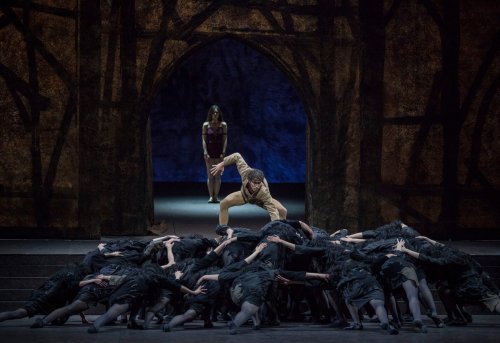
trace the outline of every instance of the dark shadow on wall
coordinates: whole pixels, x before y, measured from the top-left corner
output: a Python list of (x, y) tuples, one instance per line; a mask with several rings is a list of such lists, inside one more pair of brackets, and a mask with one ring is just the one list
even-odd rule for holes
[[(152, 154), (154, 174), (154, 182), (205, 182), (206, 176), (201, 139), (201, 128), (211, 104), (218, 104), (222, 110), (224, 119), (228, 125), (228, 144), (227, 153), (240, 152), (250, 166), (263, 170), (270, 183), (303, 183), (305, 178), (306, 152), (306, 117), (301, 100), (293, 86), (283, 73), (265, 56), (246, 44), (233, 39), (222, 39), (200, 49), (187, 58), (163, 84), (151, 111)], [(236, 182), (241, 181), (235, 167), (227, 168), (223, 176), (223, 182)]]

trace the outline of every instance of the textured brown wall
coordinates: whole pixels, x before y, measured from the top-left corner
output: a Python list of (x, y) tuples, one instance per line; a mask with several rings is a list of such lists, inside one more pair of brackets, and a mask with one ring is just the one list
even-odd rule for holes
[[(386, 27), (386, 39), (384, 85), (384, 115), (386, 119), (383, 132), (382, 172), (383, 194), (382, 218), (386, 221), (399, 216), (429, 234), (455, 237), (480, 235), (491, 237), (499, 236), (498, 225), (499, 214), (498, 209), (499, 164), (498, 157), (500, 142), (494, 133), (498, 131), (499, 44), (499, 6), (493, 1), (469, 1), (461, 0), (454, 19), (453, 8), (457, 1), (429, 2), (403, 1), (395, 11), (392, 18)], [(456, 201), (456, 216), (450, 215), (443, 208), (443, 203)], [(447, 176), (456, 180), (456, 188), (445, 185)], [(455, 60), (457, 64), (455, 72), (448, 70)], [(449, 168), (456, 165), (454, 176), (450, 176)], [(446, 197), (451, 192), (455, 192), (452, 200)], [(452, 107), (446, 99), (457, 102)], [(456, 100), (448, 95), (456, 93)], [(455, 132), (446, 135), (446, 130)], [(458, 46), (452, 46), (455, 39)]]
[(393, 1), (371, 0), (349, 1), (289, 1), (287, 6), (271, 1), (46, 1), (21, 6), (21, 2), (4, 3), (0, 8), (0, 236), (95, 237), (104, 234), (142, 234), (153, 219), (150, 143), (147, 114), (160, 84), (191, 51), (224, 36), (239, 39), (267, 55), (288, 76), (301, 95), (308, 117), (308, 160), (305, 202), (310, 223), (331, 230), (347, 226), (353, 231), (401, 218), (431, 236), (465, 236), (470, 228), (483, 237), (494, 237), (498, 232), (499, 144), (498, 88), (499, 78), (499, 7), (495, 0), (461, 0), (456, 8), (455, 1)]
[[(78, 226), (78, 174), (79, 162), (77, 153), (79, 144), (78, 129), (74, 108), (74, 100), (69, 89), (75, 91), (77, 82), (76, 73), (77, 61), (75, 1), (50, 1), (42, 11), (18, 5), (9, 6), (6, 1), (1, 4), (2, 22), (0, 33), (0, 70), (0, 218), (0, 234), (22, 234), (26, 228), (35, 228), (39, 231), (64, 236)], [(59, 9), (55, 16), (49, 9), (56, 5)]]

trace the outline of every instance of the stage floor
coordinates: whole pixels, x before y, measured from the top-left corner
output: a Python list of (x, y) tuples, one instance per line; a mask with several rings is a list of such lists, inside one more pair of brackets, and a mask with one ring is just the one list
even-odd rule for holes
[[(208, 196), (206, 184), (197, 183), (191, 184), (181, 184), (166, 183), (162, 184), (155, 184), (154, 189), (155, 197), (154, 204), (155, 222), (165, 221), (169, 229), (168, 233), (179, 235), (185, 235), (189, 233), (198, 233), (210, 237), (215, 237), (215, 228), (218, 224), (219, 204), (208, 203)], [(270, 186), (273, 197), (280, 201), (288, 210), (287, 219), (305, 220), (304, 184), (278, 184)], [(236, 206), (229, 209), (229, 225), (233, 227), (245, 227), (257, 230), (270, 221), (270, 217), (266, 210), (254, 205), (246, 204), (241, 206)], [(219, 198), (222, 200), (226, 195), (240, 189), (241, 184), (222, 184)]]
[[(228, 342), (249, 343), (273, 343), (277, 342), (300, 343), (311, 341), (318, 342), (341, 342), (345, 343), (372, 342), (376, 343), (395, 342), (415, 343), (430, 342), (443, 343), (447, 342), (462, 343), (479, 342), (484, 343), (497, 342), (500, 334), (500, 316), (488, 315), (475, 315), (473, 323), (463, 327), (447, 327), (440, 329), (431, 326), (430, 321), (424, 320), (429, 326), (427, 334), (414, 333), (412, 325), (405, 325), (397, 336), (390, 336), (378, 328), (378, 324), (372, 323), (364, 323), (364, 330), (355, 332), (339, 330), (331, 328), (327, 325), (287, 322), (278, 327), (265, 327), (258, 331), (254, 331), (248, 326), (241, 328), (238, 334), (233, 336), (228, 334), (226, 323), (220, 322), (214, 323), (214, 329), (204, 329), (202, 322), (197, 320), (171, 332), (165, 333), (158, 328), (146, 331), (128, 330), (124, 324), (103, 327), (98, 335), (87, 334), (87, 326), (82, 324), (78, 316), (71, 316), (66, 325), (57, 327), (48, 327), (41, 329), (29, 329), (34, 319), (23, 319), (4, 322), (0, 323), (0, 333), (3, 342), (17, 342), (50, 343), (68, 342), (77, 343), (95, 341), (102, 341), (108, 343), (156, 342), (183, 343), (193, 342), (212, 343)], [(93, 320), (96, 316), (88, 316), (88, 320)]]
[[(154, 209), (156, 222), (164, 221), (167, 226), (166, 234), (173, 234), (181, 236), (193, 233), (197, 233), (207, 237), (216, 237), (215, 230), (218, 223), (219, 204), (211, 204), (207, 202), (208, 198), (206, 185), (201, 183), (155, 183), (154, 188)], [(0, 239), (0, 254), (83, 254), (95, 248), (100, 241), (94, 240), (35, 239)], [(288, 210), (288, 219), (305, 220), (305, 193), (304, 184), (276, 184), (270, 186), (273, 196), (281, 202)], [(270, 221), (267, 211), (255, 205), (247, 204), (240, 206), (232, 207), (229, 211), (229, 225), (233, 227), (245, 227), (257, 230)], [(476, 241), (467, 241), (446, 241), (442, 243), (452, 245), (472, 255), (500, 255), (500, 240)], [(152, 234), (148, 236), (102, 236), (102, 241), (121, 239), (150, 240), (157, 237)], [(226, 183), (221, 186), (220, 199), (232, 192), (238, 190), (241, 184), (231, 183)]]
[[(167, 234), (174, 234), (180, 236), (192, 233), (198, 233), (208, 237), (216, 237), (215, 228), (218, 223), (219, 204), (208, 204), (208, 197), (205, 184), (198, 183), (184, 184), (160, 183), (154, 185), (155, 198), (154, 202), (155, 222), (165, 221), (167, 225)], [(99, 241), (95, 240), (34, 239), (0, 239), (0, 254), (83, 254), (95, 248)], [(279, 200), (288, 209), (288, 219), (305, 220), (304, 184), (277, 184), (270, 186), (273, 196)], [(255, 205), (247, 204), (246, 205), (234, 207), (229, 210), (229, 225), (235, 227), (245, 227), (257, 230), (270, 221), (268, 213), (263, 209)], [(466, 241), (444, 241), (443, 243), (452, 245), (472, 255), (500, 255), (500, 240), (474, 241)], [(147, 236), (102, 236), (103, 241), (122, 239), (148, 240), (157, 237), (153, 235)], [(239, 189), (240, 184), (232, 184), (226, 183), (221, 186), (220, 199), (231, 192)]]

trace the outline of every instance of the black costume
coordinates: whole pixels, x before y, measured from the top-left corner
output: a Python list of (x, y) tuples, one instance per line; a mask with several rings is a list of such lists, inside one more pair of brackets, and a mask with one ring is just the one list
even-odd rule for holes
[(79, 283), (87, 273), (87, 270), (83, 264), (68, 264), (60, 270), (47, 279), (41, 287), (33, 291), (28, 301), (21, 307), (27, 311), (29, 318), (37, 314), (47, 314), (60, 307), (65, 305), (67, 301), (73, 299), (79, 290)]

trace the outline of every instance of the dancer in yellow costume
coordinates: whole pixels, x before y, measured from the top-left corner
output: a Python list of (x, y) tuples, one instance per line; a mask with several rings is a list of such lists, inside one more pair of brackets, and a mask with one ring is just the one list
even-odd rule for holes
[(210, 171), (212, 175), (222, 175), (225, 167), (235, 163), (242, 180), (242, 186), (240, 191), (233, 192), (224, 198), (220, 204), (219, 220), (219, 224), (228, 224), (228, 209), (233, 206), (239, 206), (248, 203), (257, 205), (267, 210), (270, 216), (271, 220), (286, 219), (287, 210), (280, 202), (272, 197), (269, 188), (267, 181), (264, 176), (264, 173), (260, 170), (249, 167), (243, 158), (240, 153), (234, 153), (224, 158), (222, 162), (213, 165)]

